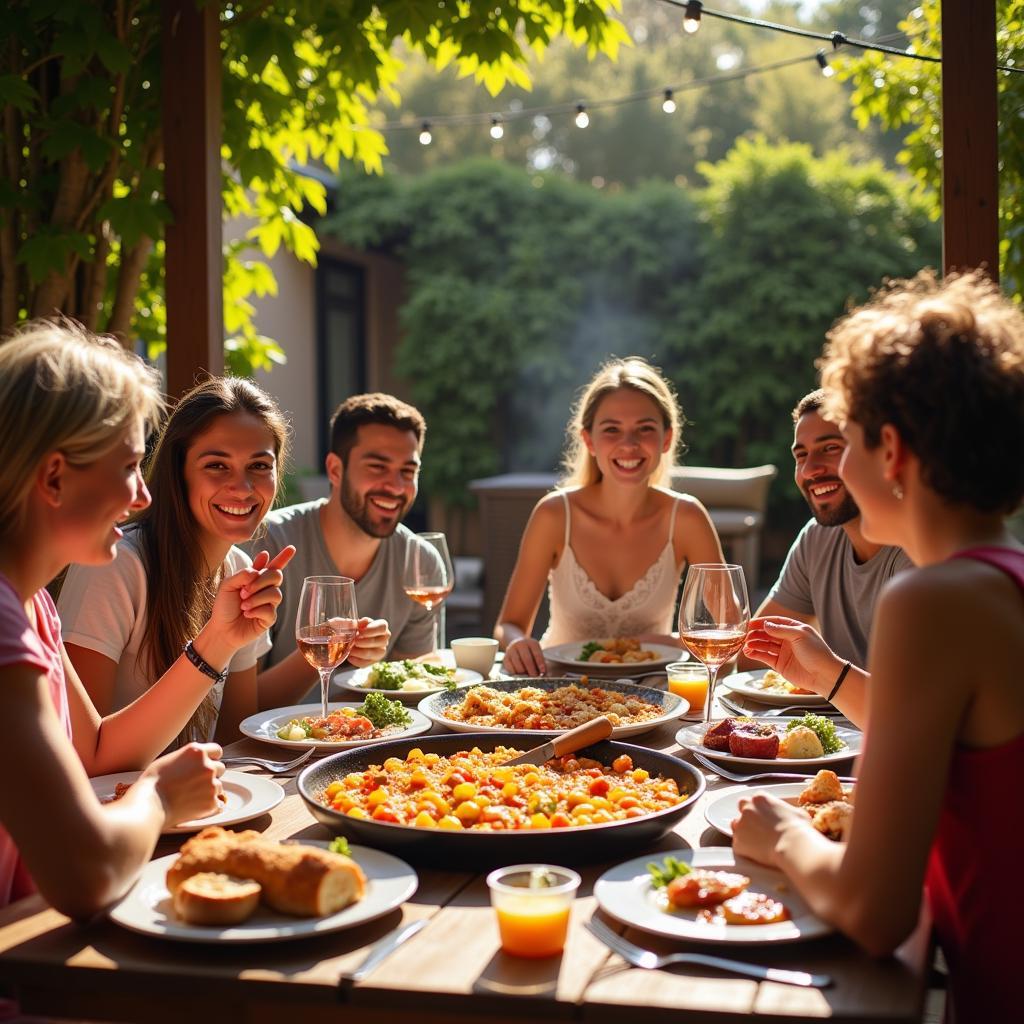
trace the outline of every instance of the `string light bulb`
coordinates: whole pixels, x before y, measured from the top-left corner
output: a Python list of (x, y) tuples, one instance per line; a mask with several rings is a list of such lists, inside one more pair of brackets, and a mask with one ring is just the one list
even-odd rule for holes
[(504, 134), (504, 129), (500, 116), (493, 116), (491, 120), (490, 135), (493, 140), (500, 140)]
[(590, 122), (589, 114), (587, 112), (584, 103), (577, 104), (576, 110), (575, 123), (577, 127), (582, 129), (587, 127)]
[(685, 10), (683, 25), (684, 31), (690, 34), (696, 33), (699, 29), (701, 24), (702, 4), (699, 0), (688, 0)]
[(432, 134), (430, 129), (430, 125), (428, 121), (424, 121), (421, 126), (421, 130), (419, 134), (419, 141), (422, 145), (427, 146), (431, 144), (432, 140)]
[(667, 114), (675, 113), (677, 106), (673, 96), (673, 89), (667, 88), (664, 92), (664, 98), (662, 106), (662, 110)]
[(835, 73), (835, 69), (828, 62), (824, 49), (817, 51), (816, 60), (821, 70), (822, 75), (827, 78), (833, 77)]

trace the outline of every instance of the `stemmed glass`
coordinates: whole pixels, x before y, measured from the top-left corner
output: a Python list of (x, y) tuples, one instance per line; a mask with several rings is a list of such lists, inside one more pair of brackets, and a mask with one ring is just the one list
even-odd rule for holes
[(334, 669), (348, 657), (358, 635), (358, 616), (353, 579), (337, 576), (311, 576), (304, 579), (296, 617), (296, 639), (298, 648), (308, 662), (320, 675), (322, 716), (327, 718), (329, 681)]
[(403, 583), (406, 595), (435, 614), (433, 624), (433, 652), (440, 650), (439, 632), (440, 607), (454, 586), (454, 573), (444, 533), (429, 532), (417, 534), (416, 539), (407, 545)]
[(693, 655), (707, 666), (709, 676), (708, 693), (704, 708), (704, 723), (710, 722), (715, 685), (720, 667), (740, 650), (744, 642), (750, 617), (748, 595), (742, 566), (723, 564), (694, 564), (689, 567), (680, 604), (679, 617), (680, 638)]

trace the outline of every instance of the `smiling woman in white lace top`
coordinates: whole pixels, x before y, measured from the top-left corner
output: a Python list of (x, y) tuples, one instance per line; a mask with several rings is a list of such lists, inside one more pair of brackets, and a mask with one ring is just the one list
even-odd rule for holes
[[(657, 370), (639, 356), (605, 363), (584, 391), (569, 425), (564, 487), (539, 501), (527, 525), (495, 633), (505, 650), (505, 670), (519, 674), (540, 675), (546, 672), (541, 646), (608, 637), (635, 636), (650, 642), (668, 639), (680, 575), (687, 563), (724, 561), (719, 540), (705, 508), (694, 498), (659, 486), (668, 476), (679, 440), (681, 415), (671, 388)], [(540, 644), (529, 635), (547, 582), (550, 590), (550, 623)]]

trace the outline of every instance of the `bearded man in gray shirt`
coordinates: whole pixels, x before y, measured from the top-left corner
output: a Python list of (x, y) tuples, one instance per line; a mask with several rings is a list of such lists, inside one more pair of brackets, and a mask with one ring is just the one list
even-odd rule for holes
[[(814, 626), (831, 649), (841, 658), (863, 668), (867, 663), (868, 639), (875, 603), (883, 586), (892, 576), (913, 564), (900, 548), (871, 544), (861, 534), (859, 509), (839, 476), (839, 464), (847, 444), (837, 426), (820, 416), (824, 394), (819, 389), (805, 396), (793, 410), (795, 481), (814, 514), (800, 532), (788, 554), (779, 577), (755, 616), (786, 616)], [(762, 664), (741, 654), (738, 668), (764, 668)]]
[(266, 517), (267, 536), (252, 545), (256, 550), (267, 548), (275, 551), (291, 543), (298, 551), (284, 571), (283, 596), (271, 635), (273, 646), (262, 665), (261, 678), (286, 674), (288, 681), (315, 681), (316, 674), (297, 653), (294, 632), (297, 607), (304, 577), (315, 575), (339, 575), (354, 578), (358, 612), (388, 621), (391, 633), (385, 657), (396, 659), (415, 657), (430, 652), (433, 642), (432, 614), (406, 596), (402, 584), (407, 546), (421, 542), (401, 522), (416, 497), (426, 423), (417, 409), (390, 395), (377, 393), (352, 396), (338, 407), (331, 420), (330, 451), (324, 463), (330, 484), (330, 497), (276, 510)]

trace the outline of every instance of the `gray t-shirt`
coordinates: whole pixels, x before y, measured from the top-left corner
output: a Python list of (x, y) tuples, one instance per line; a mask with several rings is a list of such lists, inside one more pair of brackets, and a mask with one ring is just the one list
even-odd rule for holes
[(842, 527), (826, 527), (811, 519), (800, 532), (788, 554), (779, 577), (769, 593), (768, 598), (795, 612), (816, 617), (822, 637), (837, 655), (859, 667), (867, 666), (868, 642), (876, 601), (883, 585), (897, 573), (914, 565), (901, 548), (885, 546), (864, 563), (857, 564), (852, 545)]
[[(275, 625), (269, 630), (273, 646), (266, 658), (265, 667), (272, 667), (295, 650), (295, 620), (304, 577), (315, 575), (338, 575), (339, 571), (325, 545), (319, 521), (319, 510), (330, 499), (322, 499), (272, 511), (265, 519), (266, 536), (242, 546), (252, 555), (265, 548), (273, 555), (288, 544), (294, 544), (298, 551), (284, 571), (283, 596)], [(433, 621), (431, 613), (408, 597), (403, 590), (403, 576), (407, 544), (415, 542), (415, 534), (400, 524), (394, 534), (383, 539), (369, 570), (354, 584), (359, 615), (386, 619), (392, 632), (388, 653), (419, 654), (430, 650), (433, 639)]]

